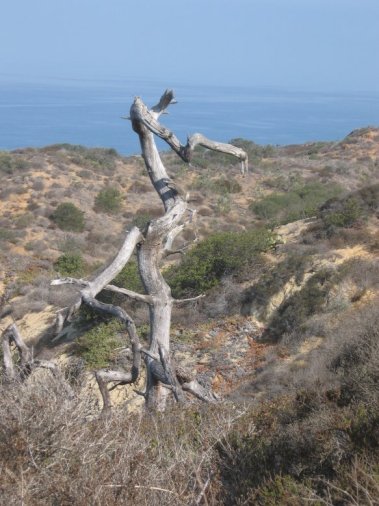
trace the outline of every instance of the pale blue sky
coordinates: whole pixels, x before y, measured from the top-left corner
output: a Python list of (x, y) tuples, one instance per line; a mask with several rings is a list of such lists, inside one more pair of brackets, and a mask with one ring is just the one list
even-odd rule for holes
[(172, 82), (259, 86), (268, 85), (317, 90), (379, 90), (379, 0), (106, 0), (2, 0), (0, 9), (1, 19), (0, 44), (0, 81), (16, 80), (25, 82), (38, 78), (90, 79), (139, 78), (164, 81), (169, 86)]

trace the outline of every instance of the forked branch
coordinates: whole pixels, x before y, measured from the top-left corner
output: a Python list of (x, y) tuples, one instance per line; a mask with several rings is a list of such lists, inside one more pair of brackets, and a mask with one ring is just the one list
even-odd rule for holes
[[(148, 109), (147, 107), (139, 97), (136, 97), (131, 109), (131, 119), (142, 123), (150, 131), (168, 143), (171, 148), (187, 163), (191, 162), (192, 153), (196, 146), (200, 145), (208, 149), (228, 154), (238, 158), (241, 162), (241, 170), (242, 174), (248, 173), (248, 157), (245, 151), (233, 145), (217, 142), (209, 139), (198, 132), (188, 137), (186, 146), (182, 144), (172, 131), (160, 124), (158, 120), (158, 116)], [(160, 99), (160, 103), (167, 103), (166, 107), (172, 102), (173, 94), (172, 90), (167, 90)]]

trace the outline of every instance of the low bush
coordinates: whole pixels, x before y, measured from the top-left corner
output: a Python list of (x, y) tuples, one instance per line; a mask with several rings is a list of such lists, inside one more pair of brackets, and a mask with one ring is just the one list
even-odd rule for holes
[(337, 185), (323, 185), (319, 183), (308, 183), (285, 193), (273, 193), (250, 205), (250, 209), (260, 218), (271, 223), (274, 226), (287, 223), (312, 216), (316, 214), (317, 210), (321, 204), (341, 193), (342, 189)]
[(223, 276), (235, 273), (253, 261), (254, 257), (260, 253), (268, 250), (276, 244), (276, 237), (269, 230), (261, 228), (244, 232), (225, 232), (215, 233), (196, 245), (186, 256), (179, 266), (172, 267), (166, 271), (165, 276), (176, 297), (199, 294), (217, 285)]
[[(95, 170), (107, 174), (113, 174), (116, 167), (116, 162), (119, 156), (116, 150), (112, 148), (87, 148), (81, 145), (61, 144), (55, 144), (41, 149), (42, 152), (49, 153), (54, 153), (63, 155), (65, 161), (69, 161), (83, 168)], [(65, 166), (62, 170), (66, 170)]]
[(143, 285), (139, 274), (138, 267), (136, 261), (130, 260), (112, 282), (116, 286), (124, 288), (137, 292), (144, 293)]
[(12, 174), (18, 170), (23, 170), (28, 169), (29, 165), (27, 161), (18, 155), (12, 155), (6, 152), (0, 151), (0, 173), (7, 174)]
[(248, 154), (249, 160), (254, 160), (262, 158), (266, 158), (271, 157), (275, 155), (275, 148), (271, 145), (258, 145), (251, 141), (244, 139), (239, 138), (235, 138), (230, 141), (230, 143), (244, 150)]
[(5, 228), (0, 228), (0, 241), (7, 241), (12, 242), (15, 240), (16, 236), (15, 232), (13, 230)]
[[(112, 284), (121, 288), (125, 288), (133, 291), (139, 293), (146, 293), (144, 288), (140, 277), (138, 268), (136, 260), (130, 260), (124, 267), (120, 273), (116, 276), (112, 282)], [(125, 305), (125, 296), (123, 295), (108, 291), (102, 291), (99, 295), (99, 299), (103, 302), (121, 306)]]
[(233, 193), (240, 193), (242, 190), (242, 188), (238, 181), (233, 177), (226, 178), (222, 177), (213, 178), (210, 174), (201, 174), (195, 181), (192, 188), (199, 190), (208, 190), (209, 192), (216, 193), (222, 195)]
[(219, 448), (221, 459), (222, 478), (225, 485), (226, 504), (284, 504), (325, 504), (329, 506), (340, 504), (373, 505), (379, 492), (377, 465), (379, 450), (378, 368), (379, 360), (378, 331), (378, 317), (375, 303), (357, 310), (333, 329), (325, 349), (318, 352), (322, 359), (316, 362), (313, 354), (311, 367), (317, 372), (311, 381), (309, 367), (305, 373), (307, 380), (302, 382), (300, 387), (290, 382), (286, 385), (286, 394), (256, 406), (246, 415), (242, 417)]
[(121, 208), (122, 198), (120, 191), (118, 189), (111, 187), (107, 187), (100, 191), (97, 195), (95, 199), (95, 204), (94, 209), (97, 211), (113, 214), (118, 212)]
[(78, 208), (72, 203), (68, 202), (66, 203), (61, 203), (52, 214), (50, 218), (59, 228), (66, 231), (81, 232), (84, 230), (85, 223), (84, 220), (84, 212)]
[(340, 199), (335, 198), (328, 201), (319, 209), (319, 217), (328, 233), (332, 235), (335, 229), (342, 228), (348, 228), (359, 223), (365, 218), (377, 213), (379, 206), (379, 183), (371, 186), (363, 188)]
[(11, 155), (5, 152), (0, 152), (0, 172), (3, 173), (8, 174), (12, 174), (14, 170), (12, 159)]
[(79, 277), (83, 275), (85, 267), (85, 263), (80, 253), (65, 253), (58, 258), (54, 265), (55, 270), (59, 272), (63, 276), (77, 276)]
[(97, 369), (109, 366), (110, 363), (115, 356), (115, 349), (119, 347), (122, 342), (121, 337), (122, 336), (121, 331), (125, 333), (125, 329), (122, 329), (122, 325), (118, 320), (114, 319), (107, 322), (99, 323), (89, 331), (85, 333), (78, 339), (76, 353), (83, 358), (87, 367), (93, 369)]
[(350, 227), (363, 217), (363, 211), (356, 198), (350, 197), (344, 200), (336, 200), (328, 203), (326, 207), (325, 205), (320, 212), (320, 216), (324, 225), (329, 232), (332, 233), (333, 228), (345, 228)]
[(134, 216), (132, 222), (132, 226), (135, 226), (142, 230), (146, 227), (147, 223), (153, 219), (153, 217), (148, 213), (142, 212), (144, 213), (139, 213)]

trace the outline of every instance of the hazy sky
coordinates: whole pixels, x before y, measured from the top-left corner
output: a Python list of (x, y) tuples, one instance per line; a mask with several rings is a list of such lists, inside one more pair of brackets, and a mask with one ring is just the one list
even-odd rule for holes
[(193, 84), (268, 85), (319, 90), (379, 90), (379, 0), (105, 0), (2, 0), (0, 9), (1, 17), (0, 46), (0, 80), (13, 80), (26, 81), (37, 78), (91, 79), (96, 78), (139, 78), (164, 81), (169, 86), (172, 81)]

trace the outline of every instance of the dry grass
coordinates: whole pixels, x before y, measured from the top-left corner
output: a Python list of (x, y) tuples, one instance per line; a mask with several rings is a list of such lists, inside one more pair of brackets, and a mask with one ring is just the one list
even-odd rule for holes
[(0, 449), (1, 458), (0, 487), (3, 504), (12, 505), (20, 504), (99, 505), (125, 504), (148, 505), (176, 505), (203, 504), (200, 494), (205, 489), (208, 504), (220, 504), (220, 486), (217, 465), (217, 446), (239, 417), (244, 413), (243, 408), (236, 410), (231, 407), (212, 409), (187, 408), (183, 410), (173, 409), (164, 415), (129, 414), (124, 410), (115, 411), (110, 418), (104, 419), (98, 417), (98, 408), (87, 399), (75, 394), (72, 398), (65, 392), (60, 382), (44, 375), (30, 380), (26, 385), (1, 386)]

